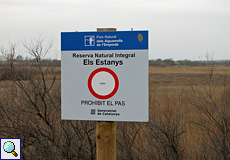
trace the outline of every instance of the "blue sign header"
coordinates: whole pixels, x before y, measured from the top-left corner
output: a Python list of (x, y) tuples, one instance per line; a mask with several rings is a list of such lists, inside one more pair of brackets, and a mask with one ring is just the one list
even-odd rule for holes
[(61, 35), (61, 51), (65, 51), (84, 50), (135, 50), (148, 49), (148, 31), (104, 31), (102, 32), (62, 32)]

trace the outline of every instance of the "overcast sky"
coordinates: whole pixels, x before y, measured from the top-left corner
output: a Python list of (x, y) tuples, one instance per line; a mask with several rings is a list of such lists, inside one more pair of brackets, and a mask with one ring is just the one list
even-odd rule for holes
[(160, 59), (172, 58), (175, 60), (183, 59), (196, 60), (205, 60), (206, 51), (213, 55), (215, 60), (224, 59), (230, 59), (230, 0), (118, 0), (114, 1), (108, 0), (0, 0), (0, 45), (7, 47), (10, 42), (17, 42), (23, 40), (29, 40), (32, 38), (38, 38), (40, 33), (44, 37), (50, 38), (53, 37), (55, 41), (53, 49), (57, 51), (58, 55), (50, 53), (48, 57), (60, 59), (61, 55), (60, 50), (60, 32), (85, 31), (94, 31), (98, 28), (106, 28), (113, 27), (120, 31), (130, 30), (132, 28), (135, 30), (149, 30), (149, 58), (152, 59), (162, 58)]

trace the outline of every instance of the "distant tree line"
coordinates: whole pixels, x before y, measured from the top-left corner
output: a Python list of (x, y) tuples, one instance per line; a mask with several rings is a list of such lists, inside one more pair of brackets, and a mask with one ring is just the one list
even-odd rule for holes
[[(179, 66), (177, 67), (186, 66), (206, 66), (211, 63), (207, 60), (200, 61), (202, 60), (196, 61), (189, 60), (187, 59), (174, 61), (172, 58), (167, 59), (163, 59), (157, 58), (159, 59), (153, 59), (149, 60), (149, 66), (156, 67), (164, 67)], [(42, 66), (51, 67), (61, 67), (61, 60), (48, 58), (50, 59), (41, 59), (41, 62)], [(32, 58), (24, 57), (20, 55), (19, 55), (14, 58), (15, 63), (16, 62), (26, 62), (35, 63), (38, 61), (34, 58)], [(229, 66), (230, 66), (230, 60), (213, 60), (210, 62), (214, 65)], [(4, 64), (5, 61), (0, 61), (0, 66), (4, 66), (5, 62)], [(6, 57), (6, 61), (8, 61), (10, 58), (11, 57)]]
[[(42, 67), (61, 67), (61, 60), (54, 59), (48, 58), (50, 59), (43, 59), (39, 60), (41, 63)], [(13, 60), (17, 63), (15, 64), (16, 66), (18, 62), (19, 65), (21, 61), (22, 62), (25, 64), (30, 65), (34, 63), (35, 65), (37, 61), (37, 59), (36, 58), (32, 58), (24, 57), (20, 55), (16, 56)], [(5, 61), (0, 61), (0, 66), (4, 66), (8, 64), (5, 62), (9, 62), (11, 57), (10, 58), (8, 54)]]
[[(155, 59), (149, 60), (149, 66), (158, 67), (164, 67), (177, 66), (181, 67), (179, 66), (205, 66), (211, 63), (209, 62), (211, 61), (193, 61), (185, 59), (186, 60), (181, 60), (175, 61), (171, 58), (162, 60), (162, 59), (158, 58), (160, 59), (153, 60)], [(230, 60), (213, 60), (210, 62), (214, 65), (230, 66)]]

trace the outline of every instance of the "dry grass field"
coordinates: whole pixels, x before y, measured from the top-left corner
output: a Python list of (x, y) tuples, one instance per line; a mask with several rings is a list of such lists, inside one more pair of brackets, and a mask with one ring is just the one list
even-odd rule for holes
[[(220, 141), (226, 138), (227, 140), (226, 145), (229, 150), (229, 140), (230, 136), (228, 131), (223, 133), (227, 135), (221, 135), (221, 130), (224, 124), (227, 125), (225, 129), (229, 129), (229, 111), (230, 90), (229, 86), (230, 82), (230, 67), (217, 66), (213, 67), (207, 67), (149, 67), (150, 116), (157, 117), (157, 122), (164, 126), (162, 132), (166, 131), (171, 132), (170, 128), (176, 132), (184, 131), (178, 143), (179, 150), (184, 151), (180, 155), (182, 159), (217, 159), (226, 159), (220, 156), (215, 156), (218, 152), (215, 148), (222, 147), (215, 141)], [(179, 122), (176, 124), (171, 124), (170, 122), (166, 122), (167, 120)], [(226, 117), (228, 122), (224, 123), (222, 122)], [(224, 151), (228, 153), (229, 155), (229, 151)]]
[[(210, 74), (210, 68), (208, 67), (158, 67), (150, 67), (149, 70), (150, 84), (155, 84), (161, 86), (187, 86), (191, 87), (191, 85), (199, 85), (204, 84), (209, 82)], [(229, 67), (218, 66), (214, 67), (214, 83), (221, 85), (222, 79), (226, 76), (230, 76), (230, 67)]]
[[(149, 67), (149, 97), (150, 119), (149, 123), (133, 123), (117, 122), (117, 159), (162, 159), (166, 160), (193, 159), (222, 159), (227, 160), (230, 156), (229, 148), (230, 138), (230, 67), (216, 66), (209, 66), (205, 67)], [(27, 72), (26, 80), (0, 80), (0, 123), (1, 127), (0, 132), (0, 137), (22, 137), (23, 159), (29, 159), (35, 156), (41, 159), (48, 157), (52, 159), (95, 159), (95, 122), (79, 121), (60, 121), (60, 106), (61, 102), (60, 89), (60, 68), (55, 68), (43, 67), (42, 70), (36, 69), (31, 70), (34, 74)], [(2, 74), (5, 68), (0, 68)], [(22, 68), (23, 74), (26, 68)], [(12, 114), (12, 107), (14, 111)]]

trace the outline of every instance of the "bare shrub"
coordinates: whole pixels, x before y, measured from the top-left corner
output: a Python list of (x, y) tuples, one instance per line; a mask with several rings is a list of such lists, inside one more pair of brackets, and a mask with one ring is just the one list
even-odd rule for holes
[(201, 87), (192, 87), (191, 98), (189, 102), (197, 109), (198, 115), (194, 118), (193, 122), (197, 127), (203, 131), (203, 141), (199, 144), (203, 146), (202, 154), (202, 158), (205, 159), (225, 160), (230, 159), (230, 152), (229, 148), (230, 138), (230, 87), (229, 83), (230, 81), (227, 76), (223, 76), (221, 84), (214, 84), (214, 76), (220, 76), (215, 71), (216, 67), (213, 65), (211, 65), (208, 70), (209, 76), (209, 83)]
[(11, 72), (9, 67), (3, 66), (5, 67), (1, 67), (0, 74), (0, 81), (5, 80), (11, 80)]
[[(174, 99), (170, 99), (169, 97), (165, 97), (165, 101), (164, 102), (160, 102), (160, 107), (159, 105), (154, 97), (154, 92), (156, 95), (156, 91), (150, 93), (150, 99), (152, 111), (150, 113), (150, 122), (145, 124), (145, 129), (146, 136), (148, 140), (149, 152), (148, 150), (149, 159), (154, 159), (175, 160), (184, 159), (185, 157), (184, 149), (185, 147), (183, 143), (182, 142), (183, 136), (186, 130), (185, 128), (186, 122), (185, 115), (183, 112), (183, 108), (181, 94), (178, 97), (178, 103), (175, 103)], [(157, 111), (153, 112), (156, 106), (158, 106)], [(153, 89), (156, 90), (156, 88)]]
[(127, 160), (140, 159), (144, 159), (144, 144), (142, 143), (142, 139), (144, 138), (141, 133), (142, 131), (142, 126), (140, 123), (136, 123), (128, 122), (129, 123), (123, 122), (118, 122), (117, 137), (117, 158), (120, 160)]
[(10, 49), (6, 50), (2, 47), (1, 52), (8, 57), (7, 63), (8, 65), (9, 81), (3, 95), (2, 93), (0, 96), (0, 137), (10, 137), (21, 138), (22, 142), (22, 159), (95, 159), (96, 155), (95, 122), (79, 121), (61, 121), (60, 107), (61, 105), (61, 88), (57, 73), (60, 73), (60, 69), (49, 65), (49, 67), (44, 67), (42, 59), (49, 51), (52, 46), (52, 42), (46, 47), (43, 39), (39, 38), (38, 40), (33, 40), (29, 43), (25, 42), (23, 44), (27, 52), (35, 58), (35, 62), (24, 61), (19, 63), (15, 61), (15, 56), (17, 56), (15, 45), (10, 45)]

